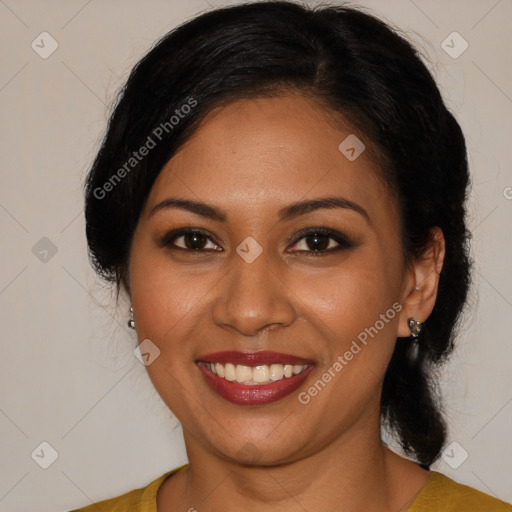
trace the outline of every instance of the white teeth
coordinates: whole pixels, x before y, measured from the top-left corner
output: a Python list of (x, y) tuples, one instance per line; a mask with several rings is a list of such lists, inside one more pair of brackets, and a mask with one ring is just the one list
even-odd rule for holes
[(270, 367), (270, 379), (273, 381), (281, 380), (282, 379), (284, 374), (283, 371), (283, 365), (279, 364), (272, 364)]
[(293, 374), (297, 374), (303, 371), (304, 367), (303, 365), (293, 365), (292, 372), (293, 370)]
[(261, 366), (257, 366), (252, 369), (252, 378), (255, 382), (260, 383), (267, 382), (269, 379), (269, 375), (270, 373), (269, 368), (266, 364)]
[(238, 383), (241, 383), (252, 380), (252, 372), (251, 367), (242, 365), (237, 365), (236, 368), (236, 379)]
[(231, 363), (226, 363), (224, 367), (224, 370), (225, 374), (224, 378), (229, 381), (235, 381), (236, 379), (235, 366)]
[(288, 364), (284, 365), (280, 364), (262, 365), (252, 367), (243, 365), (235, 365), (231, 363), (207, 363), (207, 367), (215, 374), (229, 381), (234, 381), (248, 385), (262, 384), (266, 384), (280, 380), (284, 378), (289, 378), (302, 372), (308, 365), (294, 365)]

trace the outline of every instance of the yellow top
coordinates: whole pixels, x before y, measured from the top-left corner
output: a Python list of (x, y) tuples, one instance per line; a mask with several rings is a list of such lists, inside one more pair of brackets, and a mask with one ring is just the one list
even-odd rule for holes
[[(499, 500), (473, 488), (460, 484), (440, 473), (431, 470), (428, 481), (407, 512), (512, 512), (512, 505)], [(156, 503), (156, 497), (159, 488), (167, 478), (187, 465), (186, 464), (166, 473), (143, 488), (137, 489), (117, 497), (102, 501), (70, 512), (122, 512), (157, 512)]]

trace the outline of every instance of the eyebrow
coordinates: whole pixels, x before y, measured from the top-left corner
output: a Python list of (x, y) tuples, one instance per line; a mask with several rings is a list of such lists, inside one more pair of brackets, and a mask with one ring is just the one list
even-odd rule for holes
[[(352, 210), (360, 214), (370, 223), (370, 218), (366, 210), (356, 203), (342, 197), (338, 197), (334, 196), (296, 202), (280, 209), (278, 213), (278, 221), (287, 221), (302, 215), (321, 209), (332, 209), (339, 208)], [(150, 211), (148, 215), (150, 217), (159, 211), (166, 209), (183, 209), (208, 219), (225, 223), (228, 219), (227, 213), (223, 210), (210, 204), (193, 200), (177, 198), (167, 198), (154, 206)]]

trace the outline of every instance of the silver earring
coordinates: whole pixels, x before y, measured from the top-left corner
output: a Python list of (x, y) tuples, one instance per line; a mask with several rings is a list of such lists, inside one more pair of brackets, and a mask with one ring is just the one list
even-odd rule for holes
[(409, 328), (411, 331), (411, 337), (414, 339), (418, 338), (419, 334), (420, 334), (423, 327), (423, 322), (418, 321), (413, 318), (409, 318), (408, 320), (408, 324)]
[(130, 317), (128, 321), (128, 325), (131, 329), (135, 329), (135, 323), (133, 311), (133, 307), (130, 307), (129, 314), (130, 312)]

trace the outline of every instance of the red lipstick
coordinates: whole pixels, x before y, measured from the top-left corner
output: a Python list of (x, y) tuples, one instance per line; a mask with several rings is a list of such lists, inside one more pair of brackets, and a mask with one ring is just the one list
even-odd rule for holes
[(273, 364), (295, 364), (313, 364), (313, 361), (291, 355), (269, 351), (262, 351), (251, 353), (247, 352), (227, 351), (217, 352), (198, 357), (196, 361), (215, 363), (230, 363), (248, 366), (268, 365)]
[[(312, 361), (295, 356), (267, 351), (262, 351), (253, 353), (228, 351), (209, 354), (199, 357), (196, 362), (207, 384), (218, 394), (225, 399), (238, 405), (265, 405), (279, 400), (293, 393), (307, 378), (314, 368)], [(212, 372), (208, 363), (231, 363), (235, 365), (242, 365), (251, 367), (274, 364), (307, 365), (300, 373), (265, 384), (243, 384), (236, 381), (230, 381)]]

